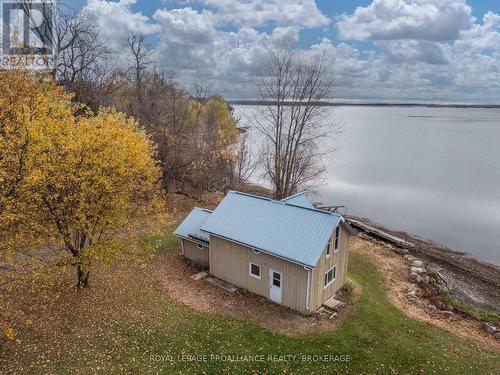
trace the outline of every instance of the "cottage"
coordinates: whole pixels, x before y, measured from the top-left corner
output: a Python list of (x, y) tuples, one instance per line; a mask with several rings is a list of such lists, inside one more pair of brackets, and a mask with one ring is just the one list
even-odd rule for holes
[(347, 280), (348, 252), (349, 236), (355, 232), (341, 215), (315, 208), (303, 192), (280, 201), (231, 190), (214, 211), (195, 208), (174, 232), (182, 240), (182, 252), (185, 257), (198, 264), (208, 268), (211, 275), (298, 311), (307, 314), (314, 312), (344, 286)]

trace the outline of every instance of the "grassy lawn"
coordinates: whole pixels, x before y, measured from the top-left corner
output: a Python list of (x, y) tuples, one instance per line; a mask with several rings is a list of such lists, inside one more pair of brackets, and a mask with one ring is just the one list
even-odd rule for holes
[[(253, 325), (219, 316), (202, 315), (170, 299), (155, 282), (150, 269), (130, 266), (110, 267), (99, 271), (93, 279), (92, 290), (64, 298), (49, 311), (37, 317), (33, 312), (34, 324), (18, 333), (17, 341), (5, 342), (0, 355), (0, 370), (22, 368), (21, 373), (177, 373), (191, 374), (200, 373), (283, 373), (306, 374), (345, 373), (417, 373), (500, 374), (500, 357), (498, 353), (486, 351), (472, 343), (464, 341), (438, 328), (408, 318), (389, 303), (386, 297), (386, 288), (376, 267), (360, 255), (353, 252), (350, 264), (350, 276), (363, 287), (363, 292), (355, 312), (335, 332), (319, 335), (291, 338), (282, 336)], [(181, 361), (179, 355), (265, 355), (265, 362)], [(158, 251), (178, 251), (178, 242), (170, 235), (142, 239), (149, 245), (154, 245)], [(325, 354), (348, 355), (350, 362), (319, 362), (301, 360), (303, 355), (321, 355)], [(296, 355), (296, 361), (284, 362), (267, 360), (269, 355)], [(151, 361), (153, 355), (166, 356), (164, 361)]]

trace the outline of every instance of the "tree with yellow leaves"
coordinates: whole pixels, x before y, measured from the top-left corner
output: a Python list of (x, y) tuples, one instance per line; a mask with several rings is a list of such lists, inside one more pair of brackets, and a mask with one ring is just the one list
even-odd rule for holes
[(30, 245), (35, 253), (43, 246), (54, 246), (68, 254), (77, 270), (79, 289), (88, 285), (92, 258), (107, 255), (118, 250), (114, 243), (117, 237), (123, 239), (139, 226), (144, 226), (149, 219), (161, 212), (162, 202), (159, 186), (160, 170), (154, 160), (155, 147), (135, 120), (111, 109), (101, 109), (95, 116), (86, 108), (71, 101), (72, 97), (51, 81), (44, 80), (25, 72), (0, 72), (0, 189), (0, 239), (5, 247), (16, 248), (22, 243), (24, 248)]
[(236, 154), (235, 146), (239, 139), (239, 132), (236, 126), (236, 122), (231, 113), (230, 107), (225, 100), (219, 97), (210, 97), (202, 106), (199, 122), (199, 128), (195, 140), (194, 151), (194, 156), (190, 165), (186, 168), (191, 184), (206, 191), (231, 188), (231, 183), (234, 172), (232, 168), (237, 155)]

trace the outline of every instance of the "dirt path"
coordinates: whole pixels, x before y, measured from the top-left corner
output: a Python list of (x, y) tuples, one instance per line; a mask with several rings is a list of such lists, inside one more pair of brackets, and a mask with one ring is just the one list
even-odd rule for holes
[(490, 348), (492, 347), (500, 351), (500, 341), (489, 335), (484, 332), (480, 323), (455, 314), (451, 319), (447, 319), (438, 314), (431, 312), (428, 308), (428, 302), (419, 298), (415, 301), (409, 300), (406, 296), (407, 291), (411, 284), (408, 278), (409, 270), (408, 265), (403, 257), (397, 254), (383, 246), (371, 241), (364, 240), (359, 238), (352, 238), (351, 250), (364, 255), (376, 264), (384, 276), (389, 286), (388, 296), (390, 301), (409, 316), (415, 319), (433, 324), (468, 340), (473, 340)]
[(194, 280), (190, 277), (199, 272), (196, 268), (185, 260), (180, 254), (169, 252), (156, 259), (152, 266), (153, 275), (166, 290), (173, 299), (188, 306), (201, 313), (208, 314), (219, 313), (240, 320), (249, 321), (265, 328), (287, 336), (297, 336), (335, 330), (340, 322), (350, 315), (354, 308), (355, 302), (361, 294), (360, 287), (354, 284), (354, 296), (351, 302), (344, 307), (334, 319), (330, 319), (316, 315), (306, 317), (299, 313), (285, 307), (272, 303), (268, 299), (240, 289), (233, 293), (228, 292), (209, 283), (205, 280)]

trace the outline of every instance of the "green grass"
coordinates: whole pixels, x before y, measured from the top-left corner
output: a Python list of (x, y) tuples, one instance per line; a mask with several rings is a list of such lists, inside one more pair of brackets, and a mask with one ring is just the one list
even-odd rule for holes
[(443, 293), (441, 296), (445, 303), (452, 306), (459, 311), (461, 311), (470, 315), (479, 320), (494, 322), (500, 322), (500, 314), (490, 310), (480, 309), (464, 303), (458, 300), (453, 298), (446, 293)]
[[(362, 287), (362, 294), (354, 312), (335, 332), (292, 338), (282, 336), (257, 326), (218, 315), (202, 315), (170, 299), (151, 277), (142, 276), (129, 281), (138, 285), (127, 290), (113, 303), (115, 309), (123, 309), (123, 315), (92, 314), (92, 306), (84, 300), (85, 309), (91, 310), (86, 319), (75, 319), (82, 311), (72, 311), (58, 317), (57, 332), (51, 332), (46, 335), (29, 335), (20, 339), (29, 349), (21, 358), (27, 370), (33, 364), (32, 372), (69, 373), (112, 373), (216, 374), (225, 373), (252, 374), (256, 373), (329, 374), (333, 373), (372, 374), (408, 373), (443, 374), (500, 374), (500, 356), (496, 352), (488, 351), (438, 328), (409, 318), (389, 303), (386, 294), (387, 290), (376, 267), (361, 255), (353, 253), (350, 259), (350, 277)], [(182, 361), (182, 355), (264, 355), (264, 362), (193, 361)], [(177, 251), (178, 245), (170, 235), (144, 239), (153, 243), (159, 251)], [(304, 361), (302, 356), (326, 354), (350, 356), (350, 362), (332, 362)], [(296, 360), (287, 362), (268, 360), (270, 355), (296, 355)], [(151, 361), (153, 355), (168, 356), (165, 362)], [(42, 352), (50, 362), (42, 366), (39, 358)], [(17, 344), (12, 344), (3, 355), (9, 356)], [(57, 343), (57, 348), (49, 350), (47, 342)]]
[(180, 241), (173, 233), (177, 226), (178, 225), (167, 225), (161, 232), (151, 235), (142, 235), (138, 240), (140, 248), (151, 250), (154, 255), (160, 255), (166, 251), (172, 250), (180, 247)]

